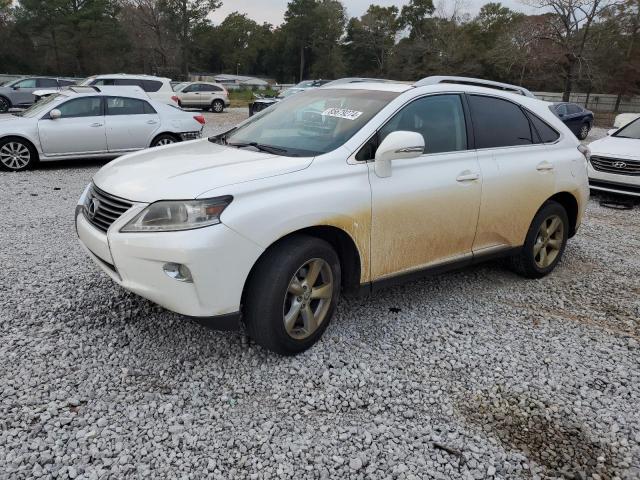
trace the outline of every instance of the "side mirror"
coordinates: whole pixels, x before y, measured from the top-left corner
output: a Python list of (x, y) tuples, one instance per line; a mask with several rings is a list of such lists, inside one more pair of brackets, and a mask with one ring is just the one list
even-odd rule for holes
[(377, 176), (383, 178), (391, 176), (391, 161), (394, 160), (416, 158), (423, 154), (425, 146), (425, 141), (423, 136), (417, 132), (407, 131), (397, 131), (391, 133), (382, 141), (377, 150), (375, 156), (375, 172)]
[(60, 110), (56, 109), (54, 109), (50, 111), (49, 115), (52, 120), (55, 120), (61, 118), (62, 114)]
[(609, 136), (616, 132), (618, 129), (616, 128), (612, 128), (614, 129), (611, 129), (607, 131), (607, 135)]
[(19, 90), (21, 88), (18, 86), (13, 86), (12, 88), (15, 92), (15, 90)]

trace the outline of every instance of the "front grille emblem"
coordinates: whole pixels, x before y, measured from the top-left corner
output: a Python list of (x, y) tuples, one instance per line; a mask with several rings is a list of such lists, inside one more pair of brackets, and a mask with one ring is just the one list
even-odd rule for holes
[(623, 169), (627, 167), (627, 165), (625, 162), (621, 161), (616, 161), (612, 163), (612, 166), (616, 168)]
[(95, 217), (100, 207), (100, 201), (96, 198), (95, 197), (90, 200), (87, 210), (87, 214), (89, 218), (89, 219), (93, 220)]

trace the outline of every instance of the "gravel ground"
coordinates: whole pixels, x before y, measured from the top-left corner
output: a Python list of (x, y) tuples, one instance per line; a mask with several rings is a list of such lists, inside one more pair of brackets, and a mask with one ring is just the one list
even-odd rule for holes
[[(531, 478), (640, 479), (640, 202), (630, 211), (607, 210), (592, 198), (583, 227), (567, 247), (565, 258), (553, 275), (537, 281), (524, 280), (493, 263), (393, 288), (366, 299), (342, 299), (335, 318), (318, 345), (296, 358), (278, 358), (245, 341), (241, 333), (212, 332), (121, 289), (100, 272), (78, 247), (72, 219), (76, 200), (100, 165), (99, 161), (50, 164), (26, 173), (0, 173), (0, 202), (4, 227), (0, 231), (0, 264), (5, 272), (0, 307), (0, 479), (43, 478), (341, 478), (527, 479)], [(214, 117), (208, 128), (237, 121), (245, 114), (235, 110)]]

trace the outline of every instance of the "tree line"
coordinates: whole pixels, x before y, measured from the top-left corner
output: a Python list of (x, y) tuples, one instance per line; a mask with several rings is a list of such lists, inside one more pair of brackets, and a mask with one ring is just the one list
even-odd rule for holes
[(522, 0), (538, 10), (528, 16), (497, 3), (486, 3), (473, 18), (463, 10), (461, 0), (434, 5), (433, 0), (412, 0), (403, 7), (371, 5), (361, 17), (349, 18), (341, 0), (290, 0), (281, 25), (259, 23), (242, 13), (231, 13), (218, 25), (211, 23), (209, 15), (221, 6), (221, 0), (0, 0), (0, 71), (78, 76), (107, 72), (151, 73), (180, 79), (192, 72), (236, 73), (268, 77), (287, 84), (306, 78), (337, 78), (345, 76), (367, 76), (411, 80), (437, 74), (472, 76), (519, 84), (533, 90), (564, 91), (566, 99), (571, 91), (616, 93), (620, 97), (640, 93), (640, 0)]

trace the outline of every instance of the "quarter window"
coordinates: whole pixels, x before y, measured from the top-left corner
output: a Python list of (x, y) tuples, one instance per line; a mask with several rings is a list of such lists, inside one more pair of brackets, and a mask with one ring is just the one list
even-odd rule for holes
[(62, 118), (70, 118), (85, 117), (102, 116), (102, 106), (101, 97), (87, 97), (83, 98), (72, 99), (57, 107), (60, 110)]
[(145, 101), (137, 99), (124, 97), (110, 97), (106, 99), (106, 114), (110, 116), (123, 115), (128, 115), (151, 114), (156, 113), (152, 106)]
[(378, 141), (382, 142), (389, 133), (396, 131), (411, 131), (419, 133), (424, 137), (425, 143), (424, 153), (436, 153), (466, 150), (467, 144), (465, 118), (461, 100), (459, 95), (434, 95), (418, 99), (406, 106), (379, 130)]
[(527, 112), (529, 118), (542, 143), (550, 143), (554, 142), (559, 138), (559, 134), (551, 127), (545, 122), (530, 112)]
[(530, 123), (521, 108), (517, 105), (509, 101), (493, 97), (474, 95), (470, 95), (469, 99), (473, 120), (476, 148), (492, 148), (525, 145), (529, 145), (535, 143)]

